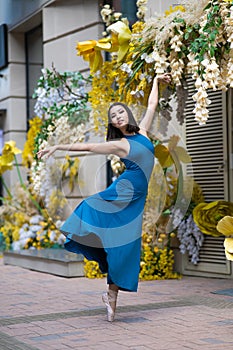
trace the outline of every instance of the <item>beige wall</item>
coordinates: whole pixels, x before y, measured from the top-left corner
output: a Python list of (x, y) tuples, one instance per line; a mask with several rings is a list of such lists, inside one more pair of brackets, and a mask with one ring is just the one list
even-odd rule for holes
[(0, 110), (6, 110), (6, 114), (1, 116), (0, 123), (2, 129), (3, 127), (5, 141), (12, 139), (14, 135), (19, 143), (19, 147), (23, 147), (24, 141), (24, 135), (26, 128), (26, 120), (25, 116), (26, 112), (26, 108), (25, 97), (26, 93), (25, 70), (24, 38), (22, 34), (18, 33), (9, 33), (8, 36), (9, 58), (9, 63), (8, 67), (0, 71), (4, 78), (0, 78)]
[(90, 39), (97, 39), (100, 37), (103, 30), (103, 25), (100, 20), (99, 10), (100, 10), (98, 1), (92, 0), (85, 1), (81, 0), (63, 0), (43, 9), (43, 29), (44, 51), (44, 67), (51, 67), (53, 62), (57, 69), (62, 71), (67, 70), (88, 70), (89, 66), (81, 57), (77, 57), (76, 50), (77, 42)]
[[(23, 33), (8, 33), (8, 56), (9, 62), (8, 67), (0, 71), (4, 78), (0, 78), (0, 111), (5, 111), (0, 113), (0, 128), (4, 130), (4, 141), (8, 141), (12, 140), (16, 141), (17, 147), (22, 150), (25, 142), (26, 128), (26, 90), (25, 67), (24, 38)], [(7, 171), (4, 175), (5, 182), (11, 188), (18, 178), (15, 168), (13, 171)], [(21, 162), (21, 155), (17, 156), (19, 164)], [(23, 172), (22, 172), (23, 179), (27, 175)]]

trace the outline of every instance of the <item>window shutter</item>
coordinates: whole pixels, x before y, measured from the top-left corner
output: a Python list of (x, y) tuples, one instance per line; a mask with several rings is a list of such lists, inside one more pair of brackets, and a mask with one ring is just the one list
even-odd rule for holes
[[(227, 191), (227, 167), (225, 167), (225, 160), (227, 157), (227, 136), (225, 123), (226, 121), (226, 94), (221, 91), (208, 90), (208, 96), (211, 101), (209, 108), (209, 118), (206, 125), (200, 126), (194, 118), (193, 110), (195, 106), (192, 96), (196, 91), (192, 78), (187, 78), (188, 92), (188, 97), (185, 111), (186, 147), (188, 152), (192, 159), (192, 167), (187, 169), (188, 175), (192, 175), (197, 183), (201, 186), (205, 198), (205, 202), (210, 202), (218, 200), (225, 200)], [(219, 274), (227, 275), (231, 273), (231, 267), (229, 261), (226, 260), (223, 244), (224, 238), (222, 237), (217, 238), (211, 236), (205, 235), (204, 243), (200, 251), (200, 261), (196, 266), (191, 263), (186, 255), (184, 258), (183, 265), (184, 269), (183, 273), (204, 276), (219, 276)]]

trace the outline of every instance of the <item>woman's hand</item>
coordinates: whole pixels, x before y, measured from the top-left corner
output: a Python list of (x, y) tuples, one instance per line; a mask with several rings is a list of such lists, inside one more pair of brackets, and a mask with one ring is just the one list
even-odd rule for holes
[(168, 84), (171, 82), (171, 75), (167, 73), (165, 73), (161, 75), (157, 75), (155, 79), (157, 79), (158, 82), (160, 82)]
[(46, 154), (47, 158), (51, 156), (57, 149), (57, 146), (55, 145), (39, 151), (38, 153), (37, 151), (37, 155), (38, 159), (40, 159), (44, 156), (45, 156)]

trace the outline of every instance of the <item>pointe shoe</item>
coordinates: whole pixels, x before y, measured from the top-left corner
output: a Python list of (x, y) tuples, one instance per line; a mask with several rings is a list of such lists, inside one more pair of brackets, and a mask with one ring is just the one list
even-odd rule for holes
[(107, 292), (102, 295), (102, 299), (107, 309), (107, 319), (109, 322), (113, 322), (114, 320), (115, 315), (115, 311), (112, 307), (110, 303), (115, 303), (116, 305), (117, 296), (117, 292), (113, 291), (108, 292), (110, 293)]

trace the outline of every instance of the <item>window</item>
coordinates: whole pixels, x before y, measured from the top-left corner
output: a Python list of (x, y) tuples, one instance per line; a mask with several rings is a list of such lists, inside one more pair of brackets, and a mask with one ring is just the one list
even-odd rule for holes
[(7, 26), (6, 24), (2, 24), (1, 26), (0, 24), (0, 69), (2, 69), (6, 67), (8, 63), (7, 46)]
[(127, 17), (127, 18), (129, 21), (129, 25), (132, 26), (132, 24), (136, 22), (137, 20), (136, 14), (137, 10), (136, 1), (138, 0), (126, 0), (128, 1), (122, 0), (115, 0), (111, 1), (106, 1), (106, 3), (110, 4), (111, 7), (117, 12), (121, 12), (123, 15), (123, 17)]

